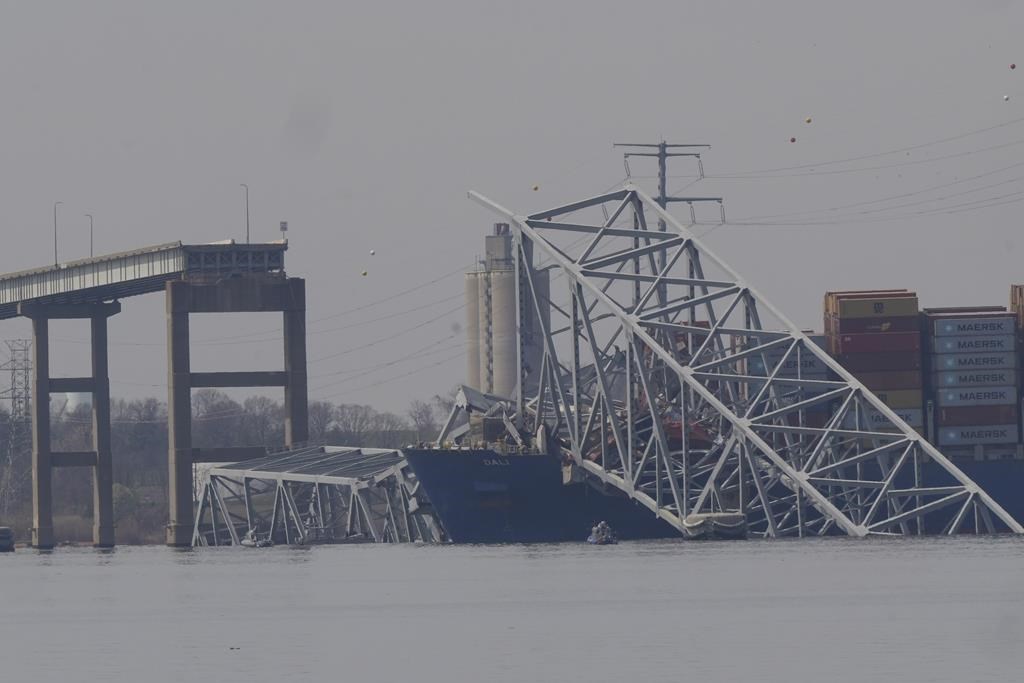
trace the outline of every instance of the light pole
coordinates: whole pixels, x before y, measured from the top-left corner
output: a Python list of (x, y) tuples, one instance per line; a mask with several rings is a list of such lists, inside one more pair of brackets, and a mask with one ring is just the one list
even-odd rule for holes
[(250, 242), (250, 233), (249, 210), (249, 189), (247, 184), (242, 183), (239, 185), (245, 189), (245, 198), (246, 220), (246, 243), (249, 244)]
[(89, 218), (90, 224), (90, 258), (94, 257), (93, 256), (93, 214), (85, 214), (85, 216)]
[(61, 201), (56, 201), (53, 206), (54, 226), (54, 255), (55, 267), (59, 267), (58, 252), (58, 244), (57, 221), (57, 206), (64, 203)]

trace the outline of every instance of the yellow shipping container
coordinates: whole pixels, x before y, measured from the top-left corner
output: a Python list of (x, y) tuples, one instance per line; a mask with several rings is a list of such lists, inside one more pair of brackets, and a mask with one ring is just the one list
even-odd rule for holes
[(921, 408), (923, 401), (923, 392), (919, 389), (905, 389), (903, 390), (890, 390), (878, 391), (872, 392), (877, 396), (887, 405), (892, 408)]
[(901, 297), (897, 298), (842, 299), (838, 302), (839, 318), (869, 318), (913, 316), (919, 314), (919, 306), (917, 297)]

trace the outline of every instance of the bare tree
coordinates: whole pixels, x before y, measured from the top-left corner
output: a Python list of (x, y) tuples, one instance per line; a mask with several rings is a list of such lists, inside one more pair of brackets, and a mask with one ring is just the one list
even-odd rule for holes
[(409, 417), (416, 434), (415, 437), (418, 441), (423, 441), (435, 438), (439, 429), (438, 422), (436, 418), (437, 408), (433, 404), (418, 400), (414, 400), (410, 405), (408, 412)]
[(244, 400), (242, 421), (243, 431), (249, 441), (256, 445), (268, 446), (275, 445), (283, 440), (283, 410), (280, 404), (265, 396), (252, 396)]
[(375, 428), (374, 420), (377, 414), (372, 407), (366, 405), (350, 404), (342, 404), (337, 407), (335, 420), (338, 428), (338, 436), (342, 445), (364, 445), (367, 434)]
[(335, 407), (332, 403), (325, 401), (311, 401), (308, 407), (310, 439), (315, 442), (320, 442), (325, 440), (335, 420), (335, 416), (337, 411)]

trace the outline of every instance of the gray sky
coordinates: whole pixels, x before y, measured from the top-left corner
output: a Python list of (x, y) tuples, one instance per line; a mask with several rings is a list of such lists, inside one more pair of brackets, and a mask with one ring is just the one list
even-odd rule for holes
[[(0, 4), (0, 194), (5, 245), (0, 251), (0, 273), (46, 264), (52, 255), (52, 203), (60, 199), (61, 260), (88, 255), (87, 211), (95, 215), (98, 253), (175, 240), (202, 242), (245, 235), (241, 182), (250, 184), (253, 239), (276, 239), (279, 220), (291, 222), (288, 271), (308, 279), (311, 360), (310, 374), (311, 396), (396, 410), (463, 380), (464, 361), (443, 345), (462, 321), (460, 269), (473, 261), (494, 218), (464, 197), (473, 188), (524, 214), (602, 191), (625, 176), (616, 140), (707, 142), (706, 178), (687, 192), (725, 195), (729, 221), (859, 204), (842, 210), (763, 220), (787, 225), (726, 225), (709, 234), (708, 243), (800, 324), (820, 329), (821, 295), (826, 288), (908, 287), (919, 290), (924, 305), (1006, 304), (1010, 282), (1024, 280), (1019, 219), (1024, 181), (1024, 158), (1024, 4), (1008, 2), (924, 3), (438, 2), (425, 3), (111, 2)], [(163, 298), (153, 295), (129, 300), (112, 323), (111, 377), (116, 395), (166, 395)], [(273, 334), (250, 334), (280, 326), (275, 316), (221, 317), (194, 321), (194, 338), (219, 342), (194, 347), (193, 366), (231, 370), (280, 366), (280, 346)], [(84, 368), (85, 329), (68, 323), (55, 331), (55, 371), (75, 374)], [(27, 336), (25, 321), (0, 322), (0, 338)], [(930, 146), (924, 144), (1019, 120), (989, 131)], [(815, 167), (715, 178), (750, 171), (808, 165)], [(819, 164), (877, 153), (881, 156), (843, 164)], [(632, 173), (649, 176), (655, 169), (636, 162)], [(682, 187), (693, 179), (673, 178), (669, 188)], [(366, 304), (414, 289), (371, 308)], [(672, 173), (693, 173), (682, 163)]]

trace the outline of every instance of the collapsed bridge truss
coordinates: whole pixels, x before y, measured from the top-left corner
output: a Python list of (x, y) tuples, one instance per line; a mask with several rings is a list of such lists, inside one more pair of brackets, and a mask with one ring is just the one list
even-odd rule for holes
[(318, 446), (268, 455), (264, 458), (220, 466), (210, 469), (198, 503), (192, 542), (193, 546), (238, 545), (247, 538), (250, 542), (300, 544), (355, 542), (442, 542), (448, 539), (400, 451)]
[[(520, 339), (520, 387), (537, 387), (516, 397), (519, 427), (538, 434), (589, 475), (623, 491), (678, 529), (690, 514), (743, 511), (752, 532), (769, 537), (842, 534), (853, 536), (937, 533), (1024, 532), (1020, 524), (942, 454), (903, 421), (648, 195), (628, 183), (624, 189), (523, 217), (473, 192), (470, 197), (509, 219), (514, 230), (519, 318), (550, 305), (551, 323), (540, 330), (544, 352), (539, 374), (527, 380)], [(545, 299), (536, 283), (541, 269), (551, 270), (550, 298)], [(824, 375), (805, 376), (807, 360), (825, 368)]]

